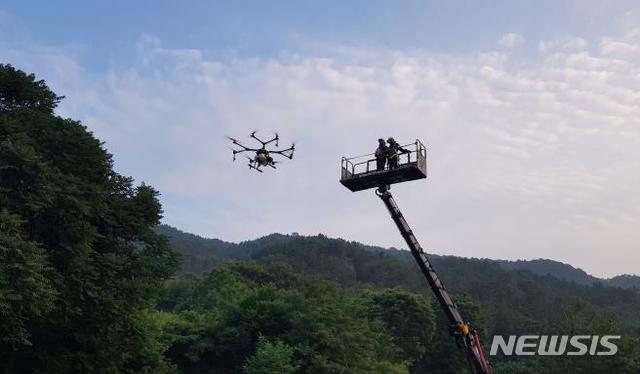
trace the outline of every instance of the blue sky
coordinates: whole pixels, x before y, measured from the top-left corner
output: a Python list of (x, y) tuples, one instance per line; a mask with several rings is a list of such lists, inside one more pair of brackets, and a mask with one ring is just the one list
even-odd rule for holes
[(3, 37), (16, 43), (79, 47), (89, 49), (82, 56), (90, 68), (97, 70), (128, 64), (135, 53), (135, 42), (143, 33), (157, 36), (167, 48), (198, 48), (213, 56), (274, 56), (285, 50), (304, 50), (309, 43), (384, 47), (395, 49), (423, 49), (438, 53), (472, 53), (492, 47), (496, 39), (508, 32), (517, 32), (533, 39), (543, 39), (560, 35), (579, 35), (586, 37), (615, 30), (614, 19), (628, 10), (633, 2), (615, 1), (582, 2), (578, 1), (496, 1), (489, 3), (469, 0), (463, 1), (271, 1), (260, 4), (254, 1), (115, 1), (104, 2), (80, 1), (3, 1), (1, 10), (9, 17), (4, 17)]
[[(160, 189), (167, 223), (204, 236), (240, 241), (276, 232), (320, 233), (385, 246), (404, 246), (382, 206), (371, 193), (351, 194), (337, 183), (341, 155), (368, 153), (378, 137), (394, 136), (407, 142), (419, 137), (429, 148), (430, 179), (395, 187), (398, 201), (427, 249), (441, 254), (510, 259), (549, 258), (570, 263), (600, 276), (639, 272), (640, 231), (640, 63), (639, 4), (629, 1), (276, 1), (264, 2), (126, 1), (5, 1), (0, 4), (0, 60), (44, 78), (57, 93), (67, 96), (57, 113), (80, 120), (113, 152), (117, 170)], [(232, 163), (224, 134), (242, 138), (255, 128), (266, 134), (278, 130), (284, 141), (296, 140), (299, 148), (296, 158), (271, 174), (250, 173), (240, 162)]]

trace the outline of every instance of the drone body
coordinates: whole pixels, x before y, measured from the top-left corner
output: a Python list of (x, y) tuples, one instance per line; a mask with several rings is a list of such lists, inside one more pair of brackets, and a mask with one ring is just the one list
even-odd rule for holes
[[(232, 149), (234, 162), (237, 154), (245, 152), (254, 152), (254, 156), (252, 157), (247, 156), (249, 168), (262, 173), (261, 167), (269, 167), (276, 168), (275, 164), (279, 162), (273, 159), (273, 155), (279, 155), (292, 160), (295, 149), (295, 144), (286, 149), (277, 150), (279, 138), (278, 134), (270, 140), (264, 141), (256, 136), (256, 130), (250, 134), (250, 137), (261, 143), (261, 148), (250, 148), (243, 145), (236, 139), (229, 137), (233, 145), (241, 149)], [(268, 145), (275, 142), (276, 149), (267, 149)]]

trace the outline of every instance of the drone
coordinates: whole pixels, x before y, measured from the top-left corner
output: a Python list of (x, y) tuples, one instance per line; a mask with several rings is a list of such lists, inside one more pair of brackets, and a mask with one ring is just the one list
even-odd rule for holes
[(231, 137), (226, 137), (232, 142), (233, 146), (239, 147), (240, 149), (232, 149), (233, 155), (233, 161), (235, 161), (237, 154), (245, 152), (255, 152), (255, 156), (251, 157), (245, 155), (249, 162), (248, 164), (249, 168), (262, 173), (261, 167), (269, 167), (276, 168), (275, 164), (280, 162), (275, 160), (272, 155), (279, 155), (292, 160), (295, 149), (295, 144), (292, 144), (289, 148), (280, 150), (276, 149), (272, 150), (267, 149), (267, 145), (275, 142), (275, 147), (278, 148), (279, 135), (276, 133), (274, 138), (265, 142), (256, 136), (256, 131), (253, 131), (248, 137), (255, 139), (263, 145), (259, 148), (250, 148), (243, 145), (237, 140)]

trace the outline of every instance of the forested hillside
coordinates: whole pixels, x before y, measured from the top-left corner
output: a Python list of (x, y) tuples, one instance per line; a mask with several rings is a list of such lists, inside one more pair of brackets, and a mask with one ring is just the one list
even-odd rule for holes
[[(182, 262), (181, 271), (196, 274), (210, 270), (229, 260), (252, 259), (256, 253), (278, 244), (284, 244), (301, 239), (298, 235), (290, 235), (274, 234), (255, 240), (242, 242), (237, 244), (214, 239), (203, 238), (177, 229), (167, 225), (159, 225), (155, 231), (169, 237), (170, 245), (182, 255)], [(621, 275), (608, 279), (598, 278), (588, 274), (581, 269), (556, 261), (540, 259), (515, 261), (497, 260), (483, 260), (500, 266), (500, 268), (508, 270), (521, 270), (544, 276), (548, 276), (558, 279), (582, 285), (594, 285), (599, 284), (622, 288), (628, 288), (640, 290), (640, 276), (632, 275)], [(327, 239), (334, 245), (338, 244), (342, 246), (346, 244), (351, 248), (380, 253), (406, 264), (413, 264), (413, 259), (409, 251), (390, 248), (384, 248), (353, 242), (346, 242), (334, 239)], [(431, 259), (436, 263), (444, 256), (432, 255)]]
[[(571, 331), (618, 333), (635, 340), (640, 334), (640, 295), (636, 290), (607, 286), (605, 282), (592, 282), (588, 285), (517, 269), (510, 270), (503, 263), (491, 260), (467, 259), (448, 256), (433, 256), (432, 262), (450, 291), (456, 295), (456, 299), (468, 303), (474, 325), (484, 336), (539, 333), (556, 334)], [(317, 276), (335, 282), (349, 289), (376, 288), (401, 288), (429, 299), (437, 315), (442, 314), (434, 303), (424, 280), (408, 251), (388, 250), (319, 235), (313, 237), (273, 234), (256, 240), (236, 244), (224, 243), (224, 256), (217, 246), (221, 242), (196, 237), (163, 225), (156, 229), (169, 237), (171, 246), (181, 253), (180, 242), (184, 236), (201, 243), (197, 250), (193, 245), (183, 264), (183, 272), (197, 272), (198, 268), (189, 267), (195, 258), (204, 259), (214, 252), (219, 264), (233, 260), (249, 261), (269, 266), (283, 266), (297, 273)], [(554, 364), (549, 359), (526, 364), (535, 367)], [(569, 361), (559, 367), (569, 368), (576, 364)], [(563, 268), (574, 269), (566, 264)]]
[(559, 279), (586, 285), (590, 285), (600, 283), (615, 287), (628, 288), (634, 288), (640, 290), (640, 277), (633, 275), (620, 275), (607, 279), (603, 279), (592, 276), (581, 270), (570, 265), (555, 261), (550, 260), (538, 259), (539, 260), (517, 261), (497, 261), (503, 268), (514, 270), (526, 270), (536, 274), (552, 276)]
[[(579, 300), (604, 313), (609, 313), (621, 319), (625, 326), (640, 327), (640, 294), (635, 290), (609, 286), (604, 282), (588, 282), (568, 281), (549, 275), (538, 275), (539, 271), (528, 271), (524, 261), (512, 262), (461, 258), (450, 256), (431, 256), (433, 265), (449, 289), (453, 292), (467, 294), (474, 298), (496, 317), (501, 317), (490, 324), (497, 331), (508, 331), (525, 332), (529, 328), (546, 327), (553, 324), (555, 318), (560, 318), (571, 303)], [(268, 265), (283, 265), (300, 273), (318, 275), (346, 286), (367, 285), (386, 287), (401, 287), (430, 296), (422, 276), (408, 251), (388, 250), (339, 239), (332, 239), (322, 235), (310, 237), (305, 236), (273, 234), (256, 240), (233, 244), (214, 239), (204, 239), (162, 224), (156, 230), (169, 238), (170, 246), (183, 256), (183, 271), (193, 273), (210, 270), (226, 262), (236, 260), (249, 260)], [(530, 261), (533, 269), (539, 269), (539, 264), (549, 262), (562, 269), (572, 269), (577, 273), (596, 279), (573, 267), (555, 262)], [(500, 316), (499, 304), (512, 308), (511, 314), (507, 319)], [(538, 320), (535, 315), (547, 315), (544, 321)], [(183, 240), (189, 244), (188, 251), (183, 250)], [(214, 257), (215, 263), (207, 260)], [(212, 265), (205, 269), (203, 264)]]

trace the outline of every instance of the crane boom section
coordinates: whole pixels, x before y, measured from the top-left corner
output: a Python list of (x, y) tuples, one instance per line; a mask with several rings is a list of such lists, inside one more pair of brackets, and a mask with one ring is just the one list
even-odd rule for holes
[(376, 192), (384, 203), (401, 234), (409, 247), (414, 258), (418, 264), (422, 272), (435, 295), (438, 302), (445, 313), (450, 323), (450, 330), (457, 339), (458, 346), (462, 348), (472, 368), (474, 374), (492, 374), (493, 372), (484, 357), (477, 333), (474, 331), (470, 332), (469, 329), (457, 307), (449, 295), (414, 234), (394, 200), (392, 195), (386, 187), (380, 187)]

